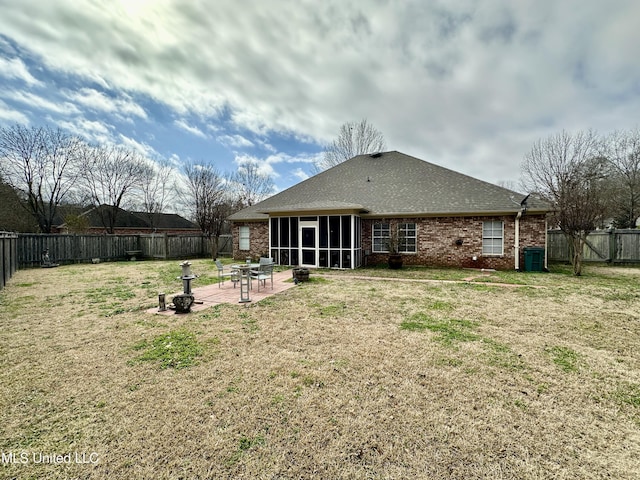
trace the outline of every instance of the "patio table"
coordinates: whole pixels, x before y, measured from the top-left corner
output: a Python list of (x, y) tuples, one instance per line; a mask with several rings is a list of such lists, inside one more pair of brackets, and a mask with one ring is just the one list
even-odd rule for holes
[(246, 303), (251, 302), (250, 295), (250, 291), (251, 273), (252, 269), (259, 268), (260, 264), (252, 263), (246, 263), (244, 264), (232, 264), (231, 267), (233, 269), (237, 269), (240, 273), (240, 298), (239, 303)]

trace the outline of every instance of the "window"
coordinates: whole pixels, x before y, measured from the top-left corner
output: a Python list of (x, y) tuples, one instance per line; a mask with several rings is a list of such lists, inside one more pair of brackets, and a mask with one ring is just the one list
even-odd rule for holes
[(270, 245), (272, 247), (278, 247), (279, 245), (279, 237), (278, 233), (279, 229), (279, 219), (277, 218), (271, 218), (270, 223), (270, 236), (271, 240)]
[(288, 247), (290, 243), (289, 218), (280, 218), (280, 247)]
[(373, 225), (372, 244), (372, 248), (373, 252), (387, 252), (390, 235), (390, 227), (388, 223), (377, 223)]
[(487, 221), (483, 222), (483, 234), (482, 255), (495, 256), (503, 255), (504, 224), (502, 221), (497, 221)]
[(329, 244), (330, 248), (340, 248), (340, 216), (329, 216)]
[(404, 253), (415, 253), (417, 250), (417, 231), (415, 223), (402, 223), (398, 225), (398, 231), (399, 237), (398, 244), (398, 251)]
[[(397, 228), (397, 251), (401, 253), (415, 253), (417, 250), (417, 229), (415, 223), (399, 223), (392, 228)], [(372, 252), (384, 253), (389, 251), (389, 246), (391, 239), (391, 227), (389, 223), (379, 223), (373, 225), (372, 246)]]
[(239, 229), (239, 249), (242, 250), (249, 250), (250, 248), (250, 230), (248, 226), (240, 226)]
[(342, 249), (347, 248), (347, 249), (351, 248), (351, 216), (341, 216), (341, 237)]

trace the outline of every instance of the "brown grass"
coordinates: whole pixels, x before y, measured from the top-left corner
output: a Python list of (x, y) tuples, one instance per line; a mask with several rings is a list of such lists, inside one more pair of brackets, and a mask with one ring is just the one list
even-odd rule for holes
[[(178, 479), (207, 478), (359, 478), (402, 479), (410, 478), (629, 479), (640, 477), (640, 324), (639, 269), (588, 268), (585, 277), (578, 279), (562, 274), (537, 275), (544, 288), (506, 288), (477, 283), (442, 283), (396, 282), (311, 275), (319, 279), (245, 308), (229, 304), (191, 315), (160, 317), (143, 312), (156, 304), (158, 291), (179, 291), (177, 262), (130, 262), (19, 271), (0, 295), (0, 445), (2, 478)], [(158, 361), (138, 361), (141, 343), (174, 331), (192, 332), (202, 350), (193, 367), (161, 369)], [(39, 454), (69, 454), (97, 463), (36, 463)], [(195, 260), (193, 270), (199, 273), (212, 267), (210, 262)], [(497, 282), (510, 279), (497, 273)], [(17, 463), (7, 462), (13, 452)]]

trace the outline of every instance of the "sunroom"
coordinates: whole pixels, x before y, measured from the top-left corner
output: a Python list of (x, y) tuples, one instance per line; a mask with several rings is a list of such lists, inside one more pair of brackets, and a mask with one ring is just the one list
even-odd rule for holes
[(275, 262), (282, 265), (302, 266), (312, 268), (334, 268), (351, 269), (360, 267), (362, 263), (362, 224), (360, 216), (356, 214), (325, 214), (323, 215), (286, 216), (271, 216), (269, 220), (269, 239), (270, 253)]

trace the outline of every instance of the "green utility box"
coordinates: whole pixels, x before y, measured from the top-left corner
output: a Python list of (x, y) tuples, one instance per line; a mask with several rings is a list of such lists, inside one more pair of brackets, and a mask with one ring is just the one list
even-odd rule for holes
[(524, 247), (524, 257), (525, 271), (534, 272), (542, 272), (544, 268), (544, 263), (545, 249), (542, 247)]

